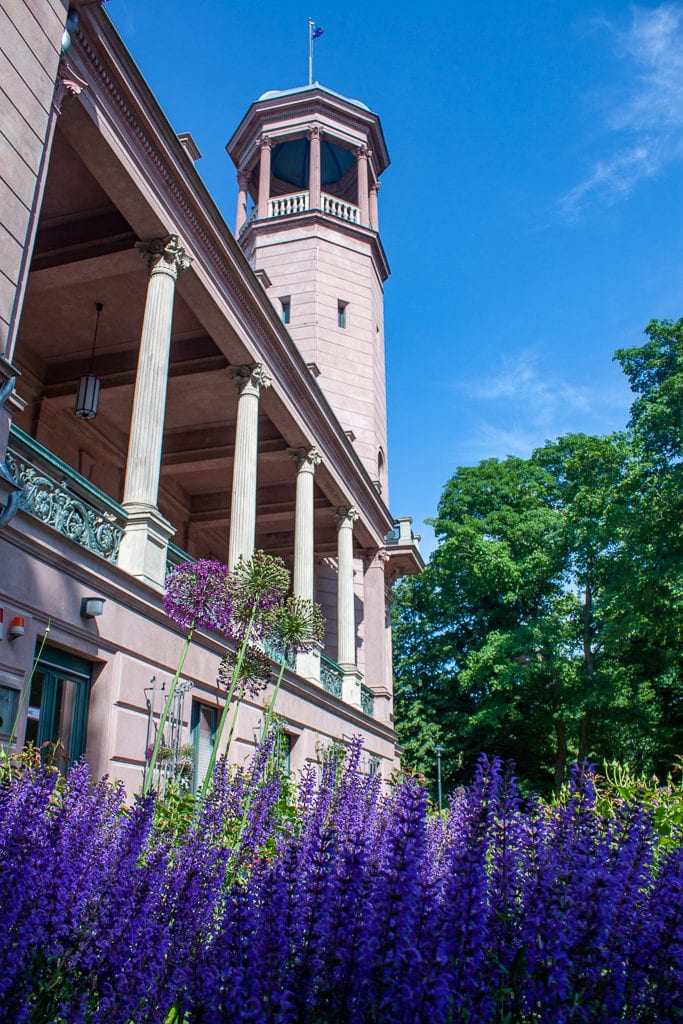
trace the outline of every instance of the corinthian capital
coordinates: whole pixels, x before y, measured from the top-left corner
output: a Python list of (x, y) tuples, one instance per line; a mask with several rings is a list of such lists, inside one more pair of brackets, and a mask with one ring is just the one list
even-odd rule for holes
[(244, 364), (239, 366), (231, 367), (230, 372), (240, 396), (244, 394), (250, 394), (259, 397), (261, 390), (270, 387), (272, 383), (272, 379), (265, 371), (262, 364)]
[(360, 514), (356, 508), (352, 506), (342, 506), (333, 510), (338, 529), (347, 528), (352, 528), (354, 522), (358, 519)]
[(186, 252), (181, 244), (177, 235), (169, 235), (165, 237), (145, 242), (137, 242), (136, 247), (142, 256), (147, 262), (150, 274), (157, 272), (171, 274), (175, 279), (179, 272), (186, 269), (191, 265), (192, 259)]
[(260, 139), (260, 143), (259, 144), (261, 149), (267, 148), (268, 149), (272, 149), (273, 145), (273, 141), (271, 137), (267, 135), (263, 135)]
[(57, 114), (61, 114), (63, 101), (66, 96), (74, 97), (79, 95), (83, 90), (87, 88), (87, 82), (80, 77), (66, 58), (62, 57), (59, 64), (58, 73), (53, 100), (53, 109)]
[(322, 460), (319, 452), (315, 447), (309, 448), (302, 447), (298, 448), (288, 448), (288, 456), (295, 462), (298, 472), (314, 472), (316, 466), (320, 464)]
[(372, 154), (371, 150), (367, 146), (363, 145), (356, 150), (356, 159), (368, 159)]

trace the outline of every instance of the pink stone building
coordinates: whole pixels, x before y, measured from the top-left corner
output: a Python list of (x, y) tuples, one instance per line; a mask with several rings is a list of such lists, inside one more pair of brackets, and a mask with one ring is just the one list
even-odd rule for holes
[[(0, 0), (0, 25), (13, 59), (2, 64), (0, 102), (0, 520), (0, 742), (5, 742), (24, 695), (15, 744), (61, 739), (72, 759), (84, 754), (96, 773), (122, 778), (132, 793), (139, 785), (146, 747), (184, 639), (163, 613), (162, 592), (167, 568), (189, 557), (233, 562), (257, 548), (282, 556), (292, 573), (294, 592), (320, 602), (327, 622), (324, 650), (301, 658), (285, 674), (277, 709), (283, 720), (283, 742), (292, 770), (319, 759), (328, 745), (362, 733), (367, 767), (388, 776), (399, 759), (393, 725), (389, 587), (399, 575), (421, 571), (422, 563), (408, 518), (394, 520), (388, 506), (383, 284), (389, 272), (379, 234), (378, 181), (389, 161), (379, 119), (363, 105), (319, 86), (266, 93), (252, 105), (226, 147), (237, 169), (238, 196), (235, 232), (227, 226), (193, 166), (200, 155), (189, 133), (176, 136), (100, 4), (41, 0)], [(175, 738), (193, 745), (197, 779), (207, 759), (222, 698), (215, 679), (223, 645), (218, 635), (199, 633), (184, 666), (184, 698), (175, 708)], [(243, 704), (230, 756), (242, 761), (257, 737), (267, 693)], [(44, 639), (41, 660), (29, 686), (31, 666)]]

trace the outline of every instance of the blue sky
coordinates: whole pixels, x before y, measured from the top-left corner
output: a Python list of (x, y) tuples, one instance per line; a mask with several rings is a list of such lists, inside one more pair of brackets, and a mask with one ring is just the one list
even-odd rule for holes
[(232, 226), (236, 193), (234, 170), (223, 147), (250, 103), (266, 90), (295, 87), (307, 82), (307, 17), (325, 29), (316, 46), (315, 78), (328, 87), (366, 103), (381, 116), (392, 164), (381, 180), (380, 231), (393, 273), (386, 287), (386, 339), (388, 372), (390, 503), (394, 515), (412, 515), (427, 555), (435, 541), (422, 519), (434, 515), (442, 488), (456, 467), (493, 456), (520, 455), (567, 431), (603, 433), (625, 425), (631, 396), (612, 355), (616, 347), (637, 344), (649, 319), (683, 316), (683, 5), (559, 0), (489, 0), (485, 3), (346, 2), (227, 4), (207, 0), (151, 2), (110, 0), (107, 9), (177, 132), (190, 130), (204, 155), (197, 168)]

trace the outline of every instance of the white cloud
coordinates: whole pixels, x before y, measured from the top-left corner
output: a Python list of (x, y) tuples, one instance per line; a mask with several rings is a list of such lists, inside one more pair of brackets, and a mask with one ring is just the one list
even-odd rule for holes
[(567, 432), (604, 433), (625, 425), (631, 397), (625, 382), (615, 374), (612, 382), (608, 377), (589, 386), (573, 383), (544, 368), (540, 357), (531, 351), (503, 360), (498, 370), (490, 376), (460, 381), (453, 386), (467, 399), (477, 403), (477, 412), (483, 405), (487, 411), (470, 426), (466, 440), (459, 446), (458, 461), (468, 462), (491, 456), (502, 458), (509, 454), (527, 458), (533, 449)]
[(683, 158), (683, 6), (676, 3), (665, 3), (653, 9), (631, 8), (632, 22), (625, 32), (609, 26), (616, 52), (629, 64), (628, 82), (618, 97), (615, 93), (607, 101), (606, 123), (611, 130), (628, 136), (625, 144), (612, 154), (597, 161), (590, 173), (559, 200), (561, 214), (571, 218), (578, 215), (592, 202), (612, 203), (629, 194), (641, 180), (655, 175), (669, 163)]
[(489, 378), (482, 378), (460, 385), (470, 397), (482, 401), (505, 403), (510, 406), (519, 406), (524, 413), (524, 420), (537, 429), (552, 425), (557, 419), (558, 411), (573, 412), (588, 412), (591, 407), (591, 395), (588, 389), (542, 374), (538, 367), (538, 357), (528, 351), (513, 358), (503, 358), (500, 369)]

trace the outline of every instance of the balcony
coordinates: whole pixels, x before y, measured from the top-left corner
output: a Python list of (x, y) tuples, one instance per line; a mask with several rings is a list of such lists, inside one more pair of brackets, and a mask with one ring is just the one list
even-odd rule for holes
[[(6, 463), (15, 480), (22, 487), (19, 508), (63, 536), (112, 564), (116, 564), (127, 516), (123, 507), (13, 424), (10, 433)], [(330, 657), (321, 654), (320, 683), (325, 691), (342, 700), (342, 669)], [(168, 544), (167, 571), (193, 558), (174, 544)], [(374, 712), (374, 693), (362, 682), (361, 687), (361, 709), (371, 718)], [(282, 654), (272, 645), (264, 641), (264, 650), (278, 665)], [(289, 654), (286, 659), (288, 670), (295, 672), (295, 658)]]
[(22, 489), (19, 508), (54, 529), (59, 533), (115, 565), (126, 520), (126, 511), (108, 496), (18, 428), (12, 425), (7, 452), (6, 465)]
[[(268, 219), (294, 215), (309, 212), (310, 208), (310, 194), (307, 190), (271, 198), (268, 201)], [(321, 210), (325, 214), (350, 223), (360, 224), (360, 207), (326, 193), (321, 193)], [(258, 210), (255, 206), (240, 230), (240, 237), (251, 224), (258, 219)]]

